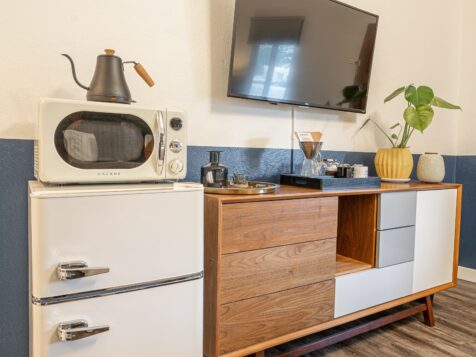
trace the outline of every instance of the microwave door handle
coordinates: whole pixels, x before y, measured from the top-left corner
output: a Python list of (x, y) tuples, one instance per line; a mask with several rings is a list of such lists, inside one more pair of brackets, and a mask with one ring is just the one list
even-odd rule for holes
[(164, 166), (165, 152), (165, 130), (163, 116), (161, 111), (160, 110), (157, 114), (156, 118), (158, 130), (158, 144), (157, 167), (157, 174), (160, 175), (162, 174)]

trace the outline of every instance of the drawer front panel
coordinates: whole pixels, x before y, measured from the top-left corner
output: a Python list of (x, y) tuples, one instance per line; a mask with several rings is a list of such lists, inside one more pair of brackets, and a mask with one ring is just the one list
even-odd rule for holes
[[(203, 279), (189, 282), (116, 295), (107, 296), (46, 306), (32, 305), (31, 310), (31, 357), (103, 357), (107, 356), (124, 357), (136, 356), (145, 357), (167, 356), (202, 357), (202, 337), (203, 309), (202, 299)], [(79, 319), (87, 320), (89, 327), (108, 325), (110, 330), (74, 341), (60, 341), (57, 335), (58, 324)]]
[(283, 246), (224, 255), (222, 255), (222, 274), (220, 296), (220, 300), (222, 304), (310, 284), (334, 278), (335, 270), (336, 238), (317, 241)]
[(334, 280), (327, 281), (318, 283), (263, 296), (232, 303), (221, 306), (220, 347), (221, 354), (233, 351), (292, 332), (331, 320), (333, 316), (334, 292)]
[(368, 308), (412, 294), (413, 274), (413, 261), (401, 264), (395, 265), (380, 269), (373, 269), (356, 273), (344, 275), (336, 277), (335, 298), (335, 318)]
[(333, 238), (337, 236), (338, 197), (327, 197), (325, 198), (315, 198), (260, 202), (227, 204), (223, 205), (223, 230), (222, 253), (225, 254), (297, 243)]
[[(37, 297), (48, 297), (138, 283), (195, 273), (203, 270), (203, 192), (200, 190), (188, 192), (165, 192), (100, 196), (31, 199), (31, 272), (32, 294)], [(90, 267), (105, 267), (111, 269), (107, 273), (70, 280), (58, 280), (57, 275), (57, 265), (64, 262), (83, 261)]]
[(404, 192), (396, 192), (384, 193), (379, 195), (379, 200), (377, 220), (377, 229), (382, 230), (402, 227), (415, 225), (416, 215), (416, 191), (408, 191)]
[(381, 268), (401, 263), (412, 261), (414, 260), (415, 240), (415, 226), (407, 227), (381, 231), (377, 232), (377, 267)]

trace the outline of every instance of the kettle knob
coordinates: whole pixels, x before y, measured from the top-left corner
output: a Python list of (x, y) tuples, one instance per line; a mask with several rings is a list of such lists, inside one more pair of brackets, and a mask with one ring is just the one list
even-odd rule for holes
[(115, 50), (111, 49), (106, 49), (104, 50), (106, 55), (111, 56), (113, 56), (115, 52)]

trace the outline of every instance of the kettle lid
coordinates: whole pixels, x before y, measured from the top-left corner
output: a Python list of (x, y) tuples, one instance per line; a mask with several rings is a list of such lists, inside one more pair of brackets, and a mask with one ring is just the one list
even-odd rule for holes
[(113, 49), (105, 49), (104, 51), (106, 56), (114, 56), (115, 50)]

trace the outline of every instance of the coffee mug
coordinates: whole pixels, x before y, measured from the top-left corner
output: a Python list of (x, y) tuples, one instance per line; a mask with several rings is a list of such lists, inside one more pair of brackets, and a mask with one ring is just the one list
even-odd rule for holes
[(354, 178), (367, 178), (368, 176), (368, 168), (367, 166), (359, 165), (355, 165), (354, 168)]

